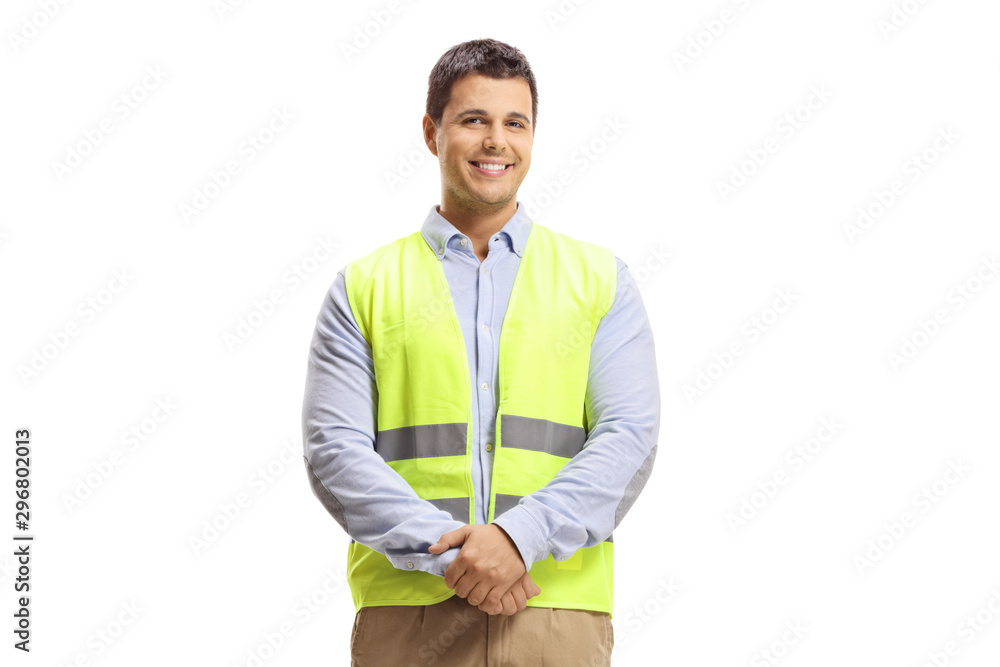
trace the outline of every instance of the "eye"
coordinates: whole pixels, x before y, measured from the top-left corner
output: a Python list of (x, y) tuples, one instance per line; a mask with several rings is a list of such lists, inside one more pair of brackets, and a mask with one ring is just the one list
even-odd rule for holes
[(473, 121), (481, 121), (481, 119), (479, 118), (468, 118), (463, 122), (465, 123), (469, 123)]
[(512, 121), (510, 122), (521, 128), (523, 128), (524, 127), (522, 123), (519, 121)]

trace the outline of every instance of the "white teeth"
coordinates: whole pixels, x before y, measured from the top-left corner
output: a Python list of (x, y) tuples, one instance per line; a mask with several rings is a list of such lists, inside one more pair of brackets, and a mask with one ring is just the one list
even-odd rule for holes
[(478, 167), (489, 170), (498, 171), (505, 169), (507, 167), (504, 165), (487, 163), (489, 164), (479, 163), (475, 163)]

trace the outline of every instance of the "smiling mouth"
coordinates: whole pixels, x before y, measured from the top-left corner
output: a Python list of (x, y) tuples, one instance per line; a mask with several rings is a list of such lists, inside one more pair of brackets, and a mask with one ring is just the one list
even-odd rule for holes
[(513, 165), (512, 164), (500, 165), (493, 163), (485, 163), (473, 161), (468, 162), (480, 171), (490, 174), (500, 174), (510, 170)]

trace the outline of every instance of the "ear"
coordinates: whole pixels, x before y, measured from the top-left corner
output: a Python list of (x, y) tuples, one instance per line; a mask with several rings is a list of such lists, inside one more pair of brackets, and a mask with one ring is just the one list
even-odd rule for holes
[(429, 114), (425, 114), (422, 121), (423, 136), (425, 143), (432, 154), (437, 157), (438, 153), (436, 143), (437, 128), (433, 120)]

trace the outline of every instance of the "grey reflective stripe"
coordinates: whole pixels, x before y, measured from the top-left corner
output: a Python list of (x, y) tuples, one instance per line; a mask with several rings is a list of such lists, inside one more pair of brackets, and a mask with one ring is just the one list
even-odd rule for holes
[(375, 449), (386, 462), (408, 459), (428, 457), (466, 455), (467, 423), (449, 423), (445, 424), (420, 425), (379, 431), (376, 437)]
[(520, 500), (523, 496), (496, 493), (495, 497), (494, 518), (498, 517), (505, 512), (514, 507), (517, 506)]
[(501, 446), (549, 453), (560, 457), (571, 458), (581, 451), (586, 440), (586, 430), (581, 427), (563, 424), (541, 419), (502, 414), (501, 419)]
[[(495, 519), (505, 512), (518, 505), (523, 496), (496, 493), (495, 497), (494, 518)], [(604, 541), (613, 543), (613, 534)]]
[(449, 512), (455, 520), (468, 524), (470, 506), (470, 502), (469, 498), (453, 498), (429, 499), (426, 500), (439, 509)]

